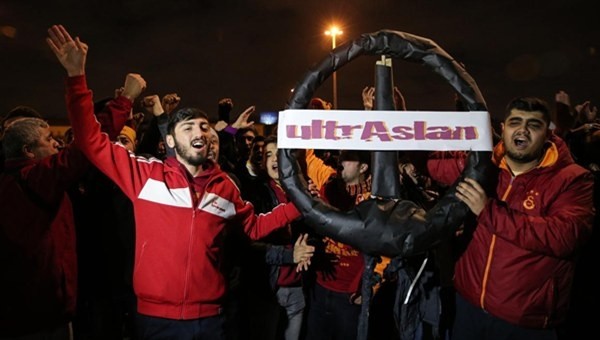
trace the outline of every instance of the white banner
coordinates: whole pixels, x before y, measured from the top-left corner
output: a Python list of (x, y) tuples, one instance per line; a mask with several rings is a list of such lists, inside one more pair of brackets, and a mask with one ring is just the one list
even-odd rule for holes
[(491, 124), (488, 112), (478, 111), (446, 111), (442, 112), (422, 111), (362, 111), (340, 110), (287, 110), (279, 112), (278, 127), (278, 148), (299, 149), (406, 150), (458, 150), (491, 151), (493, 146)]

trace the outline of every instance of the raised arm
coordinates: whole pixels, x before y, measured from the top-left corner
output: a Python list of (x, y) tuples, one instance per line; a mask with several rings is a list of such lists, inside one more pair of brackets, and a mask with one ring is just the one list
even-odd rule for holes
[[(92, 92), (87, 87), (85, 76), (85, 60), (88, 47), (77, 38), (73, 40), (63, 26), (55, 25), (49, 29), (48, 43), (69, 76), (66, 81), (67, 89), (66, 97), (68, 114), (71, 122), (74, 135), (74, 142), (77, 146), (94, 165), (120, 187), (129, 198), (136, 198), (143, 185), (143, 179), (148, 177), (140, 173), (151, 171), (152, 164), (140, 162), (130, 156), (129, 152), (123, 147), (113, 144), (106, 134), (102, 134), (100, 126), (94, 115)], [(132, 105), (131, 100), (124, 94), (114, 100), (115, 104), (119, 105), (123, 111), (130, 112)]]
[[(151, 142), (155, 145), (157, 145), (160, 139), (165, 140), (168, 133), (168, 124), (170, 112), (163, 108), (163, 103), (171, 107), (170, 111), (174, 110), (173, 105), (177, 106), (181, 99), (175, 94), (169, 94), (164, 96), (162, 102), (159, 99), (159, 95), (154, 95), (148, 96), (143, 99), (143, 104), (153, 115), (156, 121), (156, 125), (157, 131), (152, 131), (152, 136), (156, 137), (158, 138), (152, 138)], [(165, 142), (166, 156), (169, 157), (175, 157), (175, 149), (170, 147)], [(160, 137), (156, 133), (156, 132), (160, 133)], [(154, 128), (153, 124), (150, 128)]]
[(133, 102), (142, 92), (146, 87), (146, 82), (139, 74), (129, 73), (126, 77), (124, 85), (115, 91), (115, 98), (109, 101), (105, 107), (105, 108), (96, 113), (96, 117), (102, 126), (101, 130), (109, 135), (110, 140), (115, 140), (128, 120), (132, 119), (131, 109), (130, 105), (123, 105), (123, 102)]

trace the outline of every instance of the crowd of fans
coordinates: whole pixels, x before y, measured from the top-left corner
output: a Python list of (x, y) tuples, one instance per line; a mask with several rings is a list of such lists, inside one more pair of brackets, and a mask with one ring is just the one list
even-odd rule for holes
[[(147, 95), (143, 75), (129, 74), (113, 95), (94, 101), (85, 80), (86, 45), (58, 25), (49, 30), (48, 43), (67, 72), (67, 107), (72, 126), (61, 138), (50, 135), (42, 112), (22, 105), (1, 116), (2, 155), (0, 179), (2, 217), (0, 224), (0, 259), (5, 270), (0, 285), (0, 339), (177, 339), (355, 339), (362, 301), (360, 292), (364, 261), (361, 252), (332, 238), (319, 236), (303, 220), (279, 182), (277, 135), (261, 135), (250, 119), (255, 110), (252, 106), (236, 115), (232, 98), (215, 99), (218, 121), (209, 121), (203, 110), (188, 107), (176, 93)], [(589, 101), (574, 105), (566, 92), (558, 90), (552, 113), (542, 100), (527, 98), (510, 102), (494, 156), (500, 172), (498, 188), (487, 195), (477, 182), (465, 179), (456, 194), (474, 213), (459, 232), (426, 254), (408, 260), (420, 265), (425, 257), (436, 276), (432, 282), (441, 298), (440, 319), (432, 323), (422, 316), (416, 339), (453, 339), (465, 339), (480, 339), (475, 324), (494, 334), (485, 339), (512, 339), (508, 334), (515, 331), (519, 339), (579, 339), (594, 323), (592, 311), (598, 301), (592, 273), (597, 246), (594, 187), (600, 171), (600, 120), (597, 108)], [(306, 150), (301, 166), (313, 196), (344, 212), (371, 196), (371, 153), (353, 150)], [(424, 209), (431, 208), (461, 173), (467, 152), (399, 152), (399, 170), (405, 197)], [(400, 339), (394, 314), (395, 276), (385, 269), (391, 261), (383, 256), (376, 270), (379, 279), (371, 306), (369, 336), (373, 339)], [(361, 92), (365, 110), (373, 109), (374, 88), (368, 87)], [(307, 109), (331, 110), (331, 103), (315, 97)], [(407, 105), (399, 89), (394, 89), (397, 110), (406, 110)], [(510, 271), (509, 261), (518, 261), (527, 278)], [(536, 195), (536, 207), (519, 207)], [(144, 112), (132, 111), (137, 102)]]

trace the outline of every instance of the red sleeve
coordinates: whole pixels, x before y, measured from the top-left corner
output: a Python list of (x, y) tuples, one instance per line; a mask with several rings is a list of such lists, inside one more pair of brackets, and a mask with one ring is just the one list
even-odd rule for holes
[[(563, 190), (552, 195), (556, 198), (549, 206), (544, 215), (540, 216), (534, 216), (512, 209), (504, 202), (494, 199), (490, 199), (478, 218), (479, 227), (485, 227), (501, 238), (516, 245), (521, 248), (561, 258), (572, 256), (573, 252), (591, 236), (594, 215), (593, 198), (593, 178), (591, 174), (584, 173), (568, 183), (553, 183)], [(556, 182), (561, 181), (555, 177)]]
[(81, 177), (89, 168), (89, 162), (79, 149), (70, 146), (56, 154), (42, 159), (33, 166), (23, 168), (22, 178), (27, 182), (27, 186), (36, 192), (45, 202), (56, 202), (63, 196), (68, 187), (78, 181)]
[(242, 204), (237, 212), (237, 216), (241, 219), (244, 231), (251, 239), (256, 240), (264, 237), (273, 231), (287, 225), (301, 216), (301, 214), (294, 205), (293, 203), (284, 203), (277, 206), (270, 212), (263, 214), (255, 215), (253, 205), (249, 202), (242, 202)]
[[(66, 95), (67, 109), (74, 135), (74, 142), (93, 165), (110, 178), (130, 198), (135, 198), (143, 186), (145, 180), (151, 168), (151, 162), (136, 161), (135, 155), (129, 153), (124, 147), (113, 144), (105, 133), (101, 133), (100, 125), (94, 116), (92, 93), (87, 87), (85, 76), (69, 77), (66, 82)], [(120, 106), (120, 111), (127, 112), (131, 109), (131, 101), (120, 97), (113, 102)]]
[(101, 126), (101, 131), (108, 134), (110, 140), (114, 142), (125, 125), (131, 111), (131, 101), (121, 95), (120, 97), (110, 100), (107, 104), (105, 108), (96, 114), (96, 118)]
[(452, 185), (460, 176), (464, 168), (466, 159), (466, 152), (458, 151), (435, 151), (437, 152), (432, 152), (427, 160), (427, 170), (430, 177), (439, 184), (446, 187)]

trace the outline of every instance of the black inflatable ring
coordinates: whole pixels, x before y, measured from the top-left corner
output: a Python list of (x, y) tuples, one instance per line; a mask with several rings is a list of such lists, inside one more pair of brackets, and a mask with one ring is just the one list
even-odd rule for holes
[[(319, 233), (350, 245), (366, 254), (392, 257), (410, 255), (424, 251), (436, 245), (443, 236), (450, 234), (463, 223), (464, 219), (469, 211), (467, 206), (455, 197), (456, 185), (465, 177), (473, 178), (486, 188), (490, 178), (491, 164), (491, 151), (473, 151), (469, 153), (466, 165), (461, 176), (431, 210), (425, 212), (411, 201), (386, 201), (368, 200), (358, 205), (354, 210), (347, 212), (340, 212), (318, 199), (312, 198), (307, 191), (307, 185), (301, 174), (297, 160), (299, 156), (297, 150), (279, 148), (278, 157), (280, 180), (296, 207), (301, 211), (307, 222)], [(383, 30), (368, 34), (364, 34), (359, 38), (339, 46), (305, 75), (304, 79), (296, 87), (288, 104), (288, 109), (306, 109), (316, 90), (332, 73), (361, 55), (384, 55), (391, 58), (420, 63), (431, 69), (445, 79), (461, 97), (469, 111), (487, 111), (485, 102), (474, 80), (458, 62), (431, 40), (403, 32), (388, 30)]]

